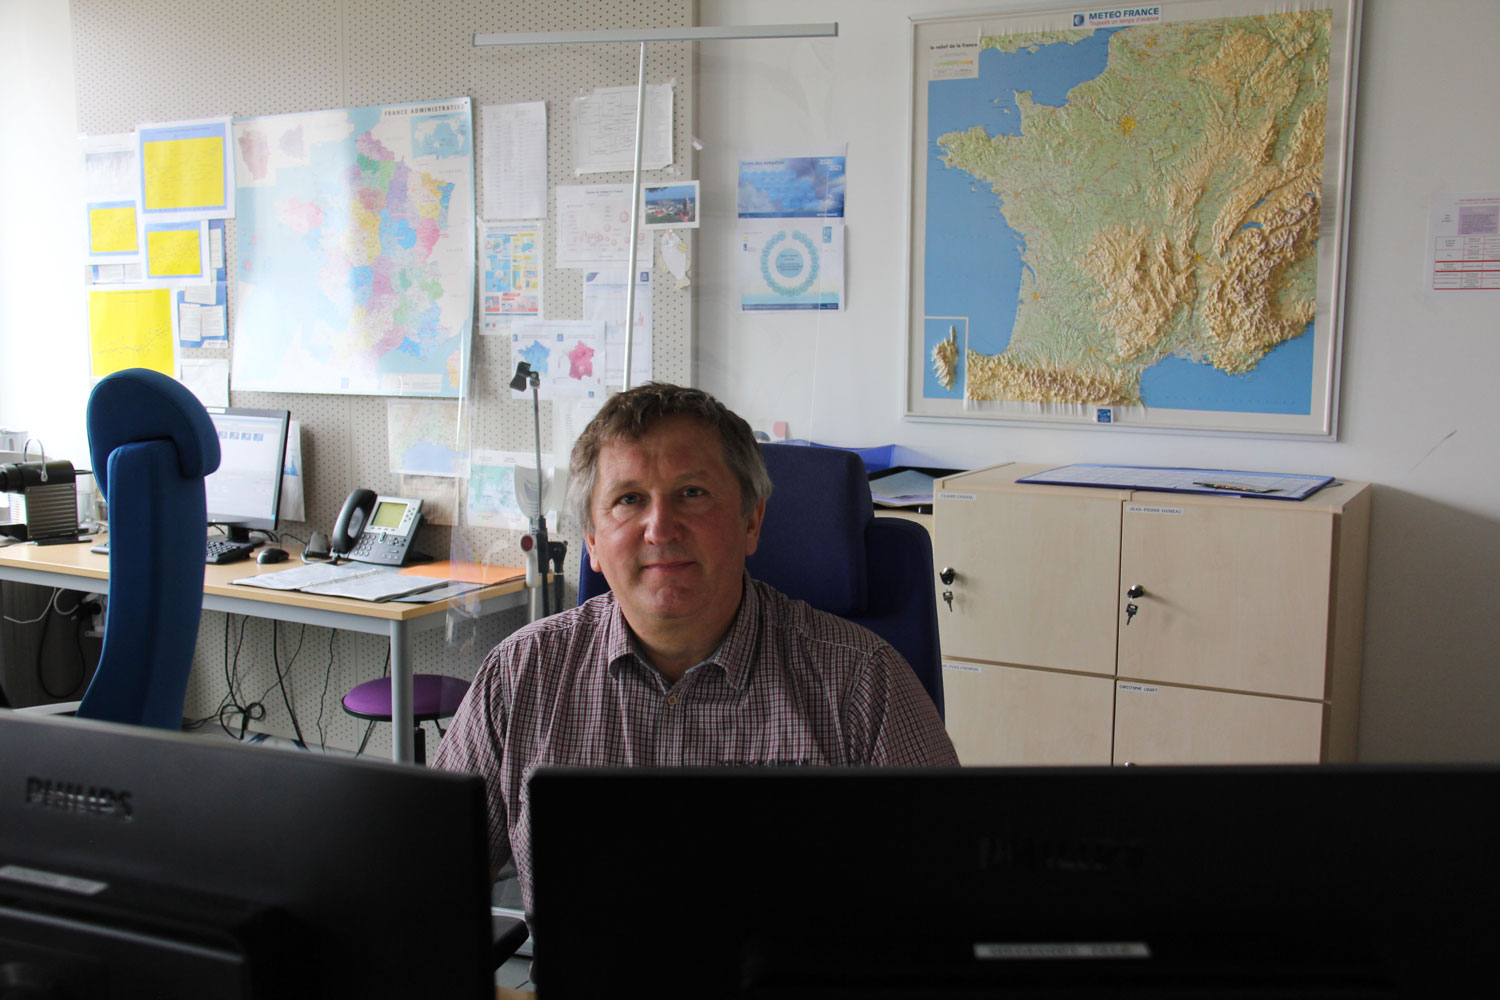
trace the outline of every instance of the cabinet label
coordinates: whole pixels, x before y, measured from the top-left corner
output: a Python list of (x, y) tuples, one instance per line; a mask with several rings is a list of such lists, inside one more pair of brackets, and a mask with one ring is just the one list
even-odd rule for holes
[(1128, 691), (1142, 693), (1157, 693), (1160, 689), (1156, 686), (1122, 682), (1117, 682), (1117, 690), (1122, 691)]
[(949, 491), (941, 491), (936, 494), (937, 499), (948, 500), (952, 500), (973, 501), (977, 500), (977, 494)]
[(980, 666), (971, 664), (942, 661), (942, 668), (945, 670), (951, 670), (975, 673), (980, 673), (984, 669)]
[(1125, 508), (1126, 513), (1181, 515), (1185, 513), (1184, 508), (1167, 506), (1143, 504), (1127, 504)]

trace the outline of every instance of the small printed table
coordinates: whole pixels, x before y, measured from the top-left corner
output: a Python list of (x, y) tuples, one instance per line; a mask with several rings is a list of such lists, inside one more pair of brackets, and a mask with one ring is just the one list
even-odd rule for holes
[[(283, 544), (293, 559), (263, 566), (252, 560), (205, 566), (203, 607), (209, 610), (387, 636), (390, 640), (392, 704), (392, 758), (398, 762), (414, 762), (411, 635), (443, 627), (449, 608), (477, 606), (478, 615), (523, 606), (526, 599), (524, 574), (459, 596), (426, 604), (395, 601), (375, 602), (237, 585), (231, 581), (265, 573), (274, 573), (299, 565), (300, 548)], [(89, 551), (96, 541), (43, 545), (20, 543), (0, 548), (0, 580), (108, 594), (109, 557)]]

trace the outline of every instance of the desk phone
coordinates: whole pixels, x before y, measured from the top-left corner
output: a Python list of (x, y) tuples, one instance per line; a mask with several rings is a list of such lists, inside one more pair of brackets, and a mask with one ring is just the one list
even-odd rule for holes
[(381, 565), (399, 566), (405, 562), (414, 535), (420, 525), (422, 500), (418, 499), (375, 495), (373, 491), (360, 488), (350, 493), (335, 524), (331, 539), (333, 551), (352, 560)]

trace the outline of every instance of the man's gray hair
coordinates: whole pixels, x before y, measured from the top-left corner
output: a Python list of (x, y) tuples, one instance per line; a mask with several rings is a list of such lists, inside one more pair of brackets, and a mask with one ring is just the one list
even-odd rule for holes
[(725, 462), (740, 484), (743, 514), (748, 516), (758, 502), (770, 496), (772, 484), (750, 425), (711, 395), (701, 390), (657, 382), (648, 382), (612, 396), (580, 435), (571, 452), (569, 476), (569, 503), (572, 512), (588, 533), (593, 531), (592, 500), (597, 478), (599, 453), (605, 445), (620, 440), (639, 440), (664, 419), (680, 416), (689, 416), (716, 430), (720, 438)]

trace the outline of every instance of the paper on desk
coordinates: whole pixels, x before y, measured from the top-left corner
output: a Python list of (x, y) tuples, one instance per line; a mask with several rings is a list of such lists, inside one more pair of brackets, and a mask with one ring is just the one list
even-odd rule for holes
[(298, 591), (310, 586), (319, 585), (374, 573), (387, 572), (384, 568), (356, 562), (338, 563), (309, 563), (302, 566), (267, 574), (246, 577), (232, 581), (236, 585), (255, 586), (273, 590)]
[(379, 602), (446, 585), (448, 580), (409, 576), (388, 568), (376, 567), (370, 572), (344, 577), (325, 583), (302, 587), (300, 592), (327, 596), (346, 597)]
[(914, 470), (906, 470), (895, 474), (871, 480), (871, 490), (875, 503), (884, 506), (909, 506), (932, 503), (935, 476)]

